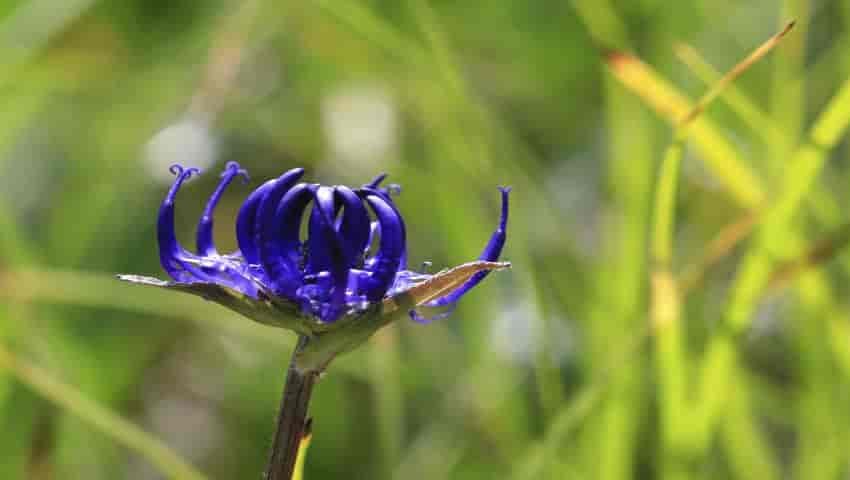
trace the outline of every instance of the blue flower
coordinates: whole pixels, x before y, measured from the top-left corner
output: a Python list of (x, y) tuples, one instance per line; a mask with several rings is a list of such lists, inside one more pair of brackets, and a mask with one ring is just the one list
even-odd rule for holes
[[(435, 277), (430, 274), (409, 270), (407, 264), (406, 234), (404, 221), (391, 195), (399, 192), (399, 186), (380, 187), (386, 175), (382, 174), (360, 188), (298, 183), (305, 171), (299, 167), (264, 183), (249, 195), (239, 211), (236, 221), (237, 252), (219, 253), (212, 238), (214, 211), (225, 189), (239, 176), (248, 181), (248, 173), (235, 162), (229, 162), (221, 176), (221, 181), (208, 201), (197, 227), (197, 254), (182, 247), (175, 235), (175, 198), (182, 185), (200, 170), (173, 165), (171, 169), (176, 178), (160, 208), (158, 222), (158, 236), (161, 265), (178, 285), (213, 284), (229, 288), (255, 300), (269, 299), (294, 306), (295, 310), (324, 324), (332, 323), (343, 316), (360, 312), (388, 297), (396, 296)], [(427, 319), (412, 309), (408, 313), (415, 321), (424, 322), (448, 316), (460, 298), (483, 279), (490, 271), (485, 269), (475, 273), (459, 286), (423, 304), (430, 307), (445, 307), (444, 311)], [(501, 214), (498, 226), (478, 260), (488, 262), (498, 260), (506, 239), (509, 188), (501, 188)], [(307, 238), (302, 238), (302, 220), (307, 214)]]

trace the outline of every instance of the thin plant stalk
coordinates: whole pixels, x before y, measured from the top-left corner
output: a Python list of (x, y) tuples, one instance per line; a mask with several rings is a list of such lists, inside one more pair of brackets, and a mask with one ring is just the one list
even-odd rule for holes
[(817, 118), (809, 133), (808, 141), (793, 154), (786, 170), (795, 174), (785, 176), (779, 188), (776, 202), (767, 209), (755, 244), (745, 258), (736, 279), (731, 302), (725, 314), (723, 334), (713, 338), (701, 367), (700, 406), (697, 410), (700, 443), (707, 447), (710, 436), (720, 416), (724, 402), (724, 385), (735, 372), (736, 362), (735, 337), (745, 331), (755, 310), (761, 291), (769, 282), (774, 268), (771, 250), (778, 238), (788, 242), (796, 237), (791, 220), (801, 206), (803, 198), (809, 191), (827, 159), (827, 155), (837, 143), (850, 124), (850, 80), (847, 80)]
[(320, 375), (320, 371), (310, 370), (305, 371), (297, 367), (296, 360), (297, 356), (310, 343), (309, 336), (300, 336), (293, 353), (287, 373), (269, 460), (265, 475), (265, 480), (291, 480), (295, 469), (300, 446), (307, 430), (307, 417), (310, 400), (314, 386)]
[(667, 149), (661, 165), (656, 193), (655, 216), (652, 242), (653, 268), (651, 275), (652, 300), (651, 319), (656, 338), (654, 359), (659, 373), (659, 380), (662, 398), (661, 406), (661, 436), (663, 456), (662, 469), (665, 478), (689, 478), (686, 466), (679, 459), (686, 443), (682, 426), (686, 424), (687, 358), (684, 349), (680, 314), (681, 298), (678, 281), (671, 268), (673, 253), (674, 220), (677, 186), (682, 155), (684, 134), (682, 129)]
[(677, 186), (684, 145), (690, 131), (691, 126), (721, 92), (756, 62), (773, 49), (794, 26), (794, 22), (790, 22), (778, 33), (765, 42), (718, 80), (675, 125), (672, 141), (665, 153), (660, 170), (656, 198), (652, 250), (654, 268), (651, 275), (652, 297), (652, 325), (656, 331), (655, 356), (662, 391), (661, 414), (661, 431), (663, 454), (662, 470), (664, 478), (690, 478), (688, 458), (699, 451), (694, 448), (692, 431), (686, 427), (688, 406), (688, 368), (683, 339), (681, 320), (681, 296), (677, 278), (672, 272), (674, 228)]

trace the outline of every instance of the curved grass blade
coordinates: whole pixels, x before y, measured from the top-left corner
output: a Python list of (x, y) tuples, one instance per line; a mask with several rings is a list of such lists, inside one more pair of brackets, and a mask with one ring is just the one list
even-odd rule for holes
[(186, 462), (160, 441), (131, 422), (92, 400), (71, 386), (62, 382), (42, 369), (19, 358), (0, 344), (0, 370), (4, 370), (45, 398), (145, 458), (168, 478), (187, 480), (206, 480), (205, 476)]

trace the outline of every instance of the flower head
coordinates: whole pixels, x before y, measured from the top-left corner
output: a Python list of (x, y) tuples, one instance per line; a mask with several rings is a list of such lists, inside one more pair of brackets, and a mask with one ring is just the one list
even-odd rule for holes
[[(391, 196), (400, 192), (398, 185), (381, 186), (387, 175), (382, 174), (359, 188), (298, 183), (305, 171), (296, 168), (262, 184), (247, 197), (236, 218), (237, 251), (225, 254), (218, 252), (212, 237), (214, 211), (225, 189), (239, 176), (248, 181), (248, 173), (235, 162), (229, 162), (221, 175), (221, 181), (208, 201), (197, 227), (197, 253), (190, 252), (180, 244), (175, 235), (175, 200), (180, 189), (187, 180), (200, 173), (198, 169), (175, 165), (170, 169), (176, 178), (160, 208), (158, 222), (158, 236), (161, 264), (177, 285), (214, 284), (234, 290), (252, 299), (270, 299), (293, 306), (295, 310), (324, 324), (332, 323), (342, 316), (363, 311), (386, 298), (401, 294), (436, 277), (430, 274), (408, 270), (405, 223)], [(432, 307), (446, 307), (446, 311), (427, 319), (412, 309), (408, 312), (413, 319), (421, 322), (448, 316), (458, 300), (488, 274), (491, 267), (482, 267), (456, 287), (423, 304)], [(499, 224), (478, 260), (495, 263), (505, 243), (508, 212), (508, 188), (500, 188), (502, 203)], [(302, 222), (307, 216), (306, 238), (302, 237)]]

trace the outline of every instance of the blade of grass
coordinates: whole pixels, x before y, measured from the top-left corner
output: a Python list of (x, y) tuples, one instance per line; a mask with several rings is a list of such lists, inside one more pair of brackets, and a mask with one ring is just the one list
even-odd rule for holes
[(663, 158), (656, 192), (655, 219), (653, 238), (652, 307), (651, 311), (653, 326), (656, 330), (655, 355), (662, 397), (659, 407), (661, 411), (662, 469), (664, 478), (689, 478), (693, 475), (689, 472), (692, 435), (689, 430), (687, 397), (688, 359), (685, 353), (680, 315), (681, 303), (677, 278), (673, 275), (671, 267), (673, 255), (674, 222), (676, 201), (676, 188), (684, 143), (688, 138), (690, 127), (727, 86), (773, 49), (794, 26), (792, 21), (778, 33), (762, 44), (717, 81), (677, 123), (673, 133), (673, 139)]
[(788, 241), (789, 224), (799, 208), (803, 198), (814, 182), (827, 158), (827, 154), (836, 144), (850, 122), (850, 80), (847, 80), (818, 117), (810, 131), (809, 142), (800, 147), (792, 156), (786, 171), (794, 174), (784, 176), (775, 202), (767, 208), (755, 243), (744, 260), (734, 284), (730, 304), (724, 316), (722, 332), (712, 339), (701, 367), (702, 372), (699, 393), (700, 405), (698, 409), (699, 443), (706, 448), (725, 401), (725, 383), (734, 373), (736, 358), (734, 343), (736, 337), (745, 331), (755, 310), (761, 291), (770, 279), (773, 264), (772, 253), (779, 243)]
[[(781, 140), (783, 134), (781, 129), (776, 125), (772, 119), (745, 94), (734, 85), (730, 85), (724, 91), (721, 97), (729, 106), (750, 128), (752, 132), (760, 136), (764, 144), (770, 144)], [(721, 74), (702, 57), (698, 51), (688, 44), (677, 44), (674, 49), (677, 56), (704, 84), (711, 85), (719, 81)]]
[(771, 78), (769, 110), (772, 117), (782, 131), (784, 135), (767, 145), (767, 165), (772, 178), (777, 179), (783, 174), (786, 162), (802, 138), (805, 119), (805, 74), (804, 67), (806, 55), (806, 43), (809, 24), (809, 0), (782, 0), (780, 8), (780, 18), (797, 18), (800, 25), (799, 31), (784, 46), (774, 59)]
[(680, 124), (687, 124), (698, 116), (728, 85), (742, 74), (754, 64), (772, 50), (795, 26), (795, 21), (790, 21), (781, 30), (767, 41), (754, 50), (750, 55), (736, 65), (725, 75), (716, 82), (697, 102), (688, 114), (680, 120)]
[[(765, 197), (764, 188), (738, 151), (720, 132), (717, 126), (704, 117), (699, 117), (689, 125), (689, 135), (699, 149), (709, 169), (722, 183), (736, 201), (745, 208), (752, 208), (762, 203)], [(690, 101), (673, 86), (636, 57), (620, 51), (609, 51), (606, 55), (605, 61), (613, 75), (628, 88), (638, 95), (658, 113), (671, 123), (679, 122), (694, 108)]]
[[(817, 275), (803, 274), (797, 284), (802, 308), (810, 318), (824, 318), (826, 322), (804, 322), (798, 326), (799, 334), (795, 336), (800, 352), (803, 374), (807, 381), (799, 397), (800, 403), (797, 417), (798, 433), (798, 453), (791, 468), (797, 478), (826, 478), (838, 475), (838, 471), (846, 460), (845, 447), (836, 432), (842, 429), (843, 408), (837, 406), (834, 390), (835, 380), (832, 375), (823, 375), (833, 362), (841, 365), (849, 349), (845, 342), (836, 342), (830, 333), (846, 333), (846, 323), (835, 303), (831, 286)], [(790, 139), (799, 139), (805, 115), (806, 87), (815, 77), (813, 68), (806, 76), (805, 67), (807, 54), (805, 36), (801, 36), (778, 60), (774, 70), (771, 111), (788, 130)], [(817, 243), (806, 251), (800, 261), (792, 263), (784, 271), (785, 277), (779, 276), (781, 284), (803, 272), (812, 272), (811, 266), (826, 260), (847, 241), (842, 226), (832, 238)], [(782, 6), (783, 11), (808, 19), (813, 6), (806, 0), (785, 0)], [(824, 337), (830, 338), (831, 350), (823, 349), (821, 345)], [(776, 281), (777, 276), (772, 276), (769, 285)], [(782, 160), (774, 157), (774, 164)], [(781, 165), (775, 168), (781, 172)], [(809, 205), (817, 205), (813, 200)], [(845, 63), (839, 60), (836, 65)]]
[(687, 382), (688, 360), (684, 350), (680, 315), (681, 305), (678, 283), (671, 270), (677, 185), (682, 154), (684, 136), (677, 135), (662, 160), (656, 192), (652, 248), (653, 252), (653, 269), (651, 273), (651, 321), (657, 337), (654, 343), (655, 354), (654, 358), (659, 380), (660, 398), (659, 404), (661, 427), (660, 431), (662, 456), (661, 470), (664, 478), (681, 479), (689, 477), (686, 463), (681, 461), (685, 458), (682, 451), (686, 433), (683, 429), (687, 424)]
[(91, 400), (72, 387), (53, 377), (47, 372), (19, 358), (0, 344), (0, 368), (11, 374), (20, 381), (51, 402), (83, 420), (106, 435), (147, 459), (168, 478), (203, 480), (205, 476), (182, 459), (164, 444), (134, 424)]
[(595, 42), (599, 45), (606, 45), (618, 48), (624, 48), (630, 44), (626, 26), (614, 7), (609, 0), (573, 0), (571, 4), (587, 27)]
[(834, 320), (843, 316), (840, 323), (846, 323), (846, 313), (834, 311), (834, 300), (831, 285), (820, 283), (817, 275), (802, 275), (798, 284), (799, 314), (802, 318), (819, 319), (813, 322), (802, 322), (795, 325), (793, 339), (799, 359), (798, 367), (800, 376), (806, 379), (795, 392), (795, 418), (797, 437), (797, 453), (792, 460), (791, 470), (795, 478), (835, 478), (846, 465), (847, 458), (845, 438), (848, 420), (844, 406), (845, 391), (843, 387), (848, 384), (847, 372), (835, 368), (836, 344), (845, 344), (840, 347), (847, 351), (846, 337), (842, 337), (842, 341), (826, 340), (833, 349), (824, 348), (824, 341), (831, 332)]

